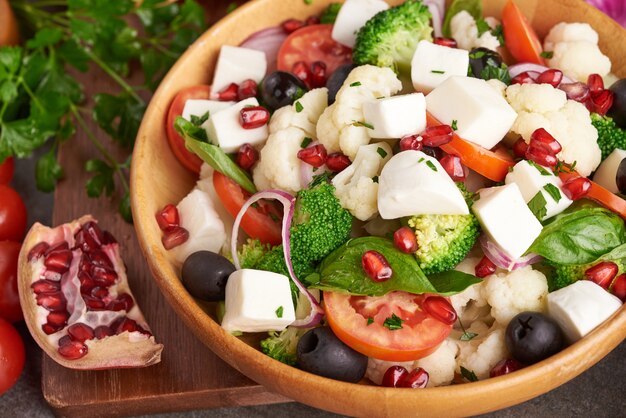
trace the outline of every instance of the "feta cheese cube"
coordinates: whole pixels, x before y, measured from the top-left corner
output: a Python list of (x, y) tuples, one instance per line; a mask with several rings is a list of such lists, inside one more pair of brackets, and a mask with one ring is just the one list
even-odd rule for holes
[(484, 80), (469, 77), (451, 76), (426, 96), (427, 110), (436, 118), (443, 123), (451, 125), (456, 121), (456, 133), (462, 138), (488, 149), (493, 148), (509, 131), (517, 117), (517, 113), (500, 94)]
[(210, 100), (194, 99), (190, 99), (185, 102), (182, 114), (183, 118), (191, 122), (191, 116), (202, 117), (208, 112), (209, 116), (216, 112), (227, 108), (235, 104), (237, 102), (221, 101)]
[(423, 93), (413, 93), (411, 94), (394, 96), (364, 103), (363, 110), (365, 121), (374, 128), (369, 131), (370, 137), (375, 138), (387, 139), (394, 138), (400, 138), (405, 135), (420, 133), (426, 128), (426, 105)]
[[(615, 149), (599, 166), (594, 175), (593, 180), (601, 186), (613, 193), (619, 193), (619, 189), (617, 185), (616, 176), (621, 163), (626, 157), (626, 150)], [(626, 175), (626, 162), (623, 171), (624, 169)]]
[(355, 44), (357, 33), (362, 26), (375, 15), (381, 11), (388, 9), (389, 5), (384, 0), (346, 0), (338, 14), (331, 35), (332, 39), (348, 47), (353, 48)]
[(211, 90), (216, 93), (233, 83), (239, 84), (245, 80), (251, 79), (258, 83), (262, 80), (266, 73), (267, 69), (267, 61), (266, 54), (262, 51), (239, 47), (224, 45), (221, 48), (216, 66)]
[(508, 173), (505, 179), (505, 184), (515, 183), (519, 188), (526, 204), (535, 197), (537, 193), (541, 193), (546, 202), (546, 214), (539, 220), (545, 220), (560, 213), (573, 203), (561, 190), (562, 182), (558, 177), (554, 175), (550, 169), (540, 166), (535, 163), (526, 160), (522, 160), (515, 165), (510, 173)]
[(580, 280), (570, 285), (548, 294), (547, 299), (548, 313), (560, 326), (568, 340), (573, 343), (585, 336), (621, 308), (622, 304), (619, 298), (611, 294), (590, 280)]
[(494, 242), (512, 259), (517, 259), (521, 257), (539, 235), (542, 229), (541, 224), (527, 206), (517, 184), (512, 183), (504, 186), (488, 188), (480, 190), (480, 198), (472, 205), (472, 210), (478, 219), (483, 229)]
[(418, 44), (411, 62), (411, 75), (412, 83), (416, 91), (428, 93), (447, 79), (452, 76), (467, 76), (469, 61), (469, 52), (465, 50), (438, 45), (422, 39)]
[(232, 153), (237, 151), (241, 145), (248, 143), (254, 146), (260, 145), (265, 142), (269, 134), (268, 128), (267, 124), (257, 128), (251, 129), (245, 129), (241, 126), (240, 117), (240, 110), (249, 106), (260, 106), (256, 98), (248, 98), (213, 114), (202, 126), (207, 132), (208, 137), (211, 142), (218, 145), (227, 153)]
[(257, 332), (274, 330), (279, 331), (283, 330), (295, 320), (295, 312), (291, 294), (289, 278), (281, 274), (272, 272), (248, 269), (234, 271), (229, 277), (226, 285), (225, 312), (221, 325), (226, 331)]

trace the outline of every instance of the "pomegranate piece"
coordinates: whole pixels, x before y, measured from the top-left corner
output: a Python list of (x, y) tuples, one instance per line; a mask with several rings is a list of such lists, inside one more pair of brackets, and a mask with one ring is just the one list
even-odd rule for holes
[(59, 342), (58, 353), (65, 358), (69, 360), (76, 360), (81, 358), (85, 356), (88, 352), (88, 348), (83, 342), (77, 341), (72, 341), (71, 339), (63, 340), (67, 337), (63, 337)]
[(33, 283), (31, 286), (35, 294), (59, 292), (61, 290), (61, 286), (60, 282), (43, 279), (44, 280), (39, 280)]
[(261, 106), (252, 106), (241, 109), (240, 114), (240, 122), (241, 126), (245, 129), (255, 129), (260, 127), (264, 125), (269, 121), (270, 117), (269, 111), (265, 108)]
[(563, 74), (560, 70), (554, 69), (549, 69), (538, 75), (535, 81), (539, 84), (549, 84), (555, 88), (559, 86), (563, 78)]
[(124, 332), (133, 332), (139, 330), (137, 323), (133, 320), (125, 317), (117, 323), (111, 325), (111, 329), (112, 328), (116, 334), (120, 334)]
[(490, 377), (495, 377), (505, 375), (521, 369), (524, 367), (523, 364), (514, 359), (504, 359), (499, 362), (494, 366), (490, 372)]
[(457, 48), (457, 43), (454, 39), (450, 38), (440, 37), (436, 37), (433, 39), (433, 43), (439, 45), (448, 47), (453, 48)]
[(464, 181), (467, 175), (468, 171), (466, 167), (462, 164), (461, 160), (458, 156), (454, 155), (445, 155), (440, 161), (441, 165), (454, 182)]
[(496, 272), (496, 266), (488, 257), (484, 256), (475, 267), (475, 275), (480, 278), (484, 278)]
[(116, 300), (110, 302), (107, 306), (107, 310), (116, 311), (120, 311), (125, 310), (127, 313), (134, 306), (134, 302), (131, 296), (127, 294), (123, 294), (118, 296)]
[(374, 250), (369, 250), (364, 253), (361, 260), (363, 269), (368, 276), (375, 282), (384, 282), (392, 277), (393, 272), (388, 262), (382, 254)]
[(608, 261), (603, 261), (590, 268), (585, 271), (585, 278), (597, 284), (607, 290), (611, 284), (616, 276), (618, 272), (618, 267), (616, 263)]
[(46, 242), (40, 242), (32, 248), (29, 252), (27, 257), (28, 261), (33, 261), (31, 260), (36, 259), (44, 255), (50, 247), (50, 245)]
[(399, 365), (389, 366), (383, 377), (381, 385), (387, 387), (398, 387), (399, 383), (402, 379), (402, 378), (408, 374), (407, 369)]
[(51, 270), (45, 270), (43, 274), (44, 279), (52, 281), (60, 281), (62, 277), (62, 274)]
[(311, 64), (311, 87), (314, 88), (324, 87), (326, 84), (327, 72), (327, 68), (325, 63), (321, 61), (316, 61)]
[(622, 302), (626, 302), (626, 274), (622, 274), (616, 278), (611, 288), (612, 293), (616, 296), (622, 300)]
[(512, 78), (511, 83), (512, 84), (535, 84), (537, 78), (539, 77), (540, 73), (536, 71), (525, 71), (527, 72), (523, 72)]
[(606, 115), (613, 103), (614, 99), (614, 93), (609, 90), (603, 90), (597, 93), (591, 93), (591, 97), (587, 100), (586, 104), (588, 109), (592, 112), (597, 113), (601, 115)]
[(543, 128), (537, 128), (531, 135), (529, 147), (540, 147), (544, 148), (549, 151), (553, 156), (560, 152), (562, 148), (559, 142), (548, 132)]
[(304, 61), (297, 61), (292, 67), (291, 72), (298, 78), (302, 81), (310, 88), (312, 76), (310, 69)]
[(250, 170), (253, 166), (259, 159), (259, 154), (257, 150), (250, 144), (247, 143), (240, 146), (236, 158), (236, 162), (242, 169), (246, 170)]
[(401, 151), (414, 150), (418, 151), (423, 148), (422, 137), (419, 135), (407, 135), (400, 139), (399, 146)]
[(439, 125), (437, 126), (429, 127), (421, 134), (423, 145), (429, 147), (438, 147), (445, 144), (449, 143), (452, 139), (453, 135), (453, 129), (448, 125)]
[(230, 85), (224, 88), (218, 92), (218, 100), (221, 101), (236, 101), (238, 96), (239, 86), (235, 83), (231, 83)]
[(237, 99), (239, 102), (248, 98), (255, 97), (257, 93), (257, 83), (251, 79), (246, 79), (238, 86)]
[(70, 337), (72, 341), (76, 341), (83, 342), (94, 338), (94, 330), (89, 326), (83, 323), (76, 323), (68, 327), (67, 332)]
[(92, 266), (92, 277), (95, 283), (102, 286), (107, 287), (113, 285), (119, 277), (115, 271), (105, 267), (99, 266)]
[(333, 153), (327, 156), (326, 165), (329, 170), (333, 172), (340, 172), (347, 168), (351, 163), (350, 159), (345, 155), (339, 152)]
[(446, 298), (439, 296), (427, 296), (423, 303), (423, 307), (425, 311), (435, 318), (447, 325), (450, 325), (456, 322), (457, 314), (455, 310), (451, 304)]
[(69, 269), (72, 259), (72, 252), (68, 249), (60, 249), (58, 250), (53, 250), (47, 253), (44, 258), (44, 264), (46, 268), (55, 272), (60, 273), (64, 273)]
[(316, 168), (320, 167), (326, 163), (327, 159), (327, 153), (324, 145), (318, 144), (299, 150), (297, 154), (297, 158), (306, 163)]
[(50, 293), (43, 293), (36, 296), (37, 305), (41, 306), (49, 311), (55, 311), (64, 310), (66, 307), (66, 301), (64, 296), (61, 291)]
[(47, 323), (46, 323), (41, 326), (42, 330), (46, 335), (50, 335), (55, 333), (59, 331), (64, 327), (62, 326), (57, 326)]
[(398, 387), (418, 389), (419, 388), (424, 388), (427, 386), (429, 379), (429, 374), (422, 368), (418, 367), (407, 374), (402, 376), (399, 382)]
[(590, 74), (588, 77), (587, 81), (587, 85), (591, 93), (597, 93), (601, 92), (605, 89), (604, 84), (602, 77), (598, 74)]
[(528, 149), (528, 145), (523, 138), (519, 138), (514, 144), (512, 149), (515, 156), (521, 158), (525, 158), (526, 153)]
[(282, 28), (286, 34), (289, 34), (305, 26), (305, 22), (302, 21), (297, 19), (289, 19), (282, 22), (281, 25)]
[(59, 329), (66, 325), (70, 315), (67, 311), (63, 310), (64, 311), (54, 311), (49, 313), (46, 319), (48, 324)]
[(418, 246), (415, 234), (411, 228), (404, 226), (395, 231), (393, 237), (394, 244), (396, 248), (403, 252), (408, 254), (416, 252), (418, 250)]
[(167, 204), (164, 208), (157, 212), (155, 216), (157, 223), (162, 231), (165, 231), (169, 229), (180, 225), (180, 219), (178, 210), (175, 205), (171, 204)]
[(99, 250), (95, 250), (87, 254), (89, 261), (93, 267), (100, 267), (111, 270), (114, 270), (114, 267), (111, 261), (108, 257), (103, 251)]
[(568, 198), (572, 200), (577, 200), (586, 196), (589, 191), (591, 187), (591, 181), (584, 177), (576, 177), (568, 180), (561, 186), (561, 189)]
[(167, 231), (165, 231), (162, 237), (162, 243), (165, 249), (169, 250), (184, 243), (188, 240), (189, 236), (189, 232), (185, 228), (179, 227), (175, 227)]

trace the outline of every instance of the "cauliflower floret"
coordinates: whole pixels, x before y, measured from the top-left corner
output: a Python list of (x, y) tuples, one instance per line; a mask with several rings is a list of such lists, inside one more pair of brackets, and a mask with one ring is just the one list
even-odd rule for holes
[(413, 361), (403, 362), (396, 362), (381, 360), (370, 357), (368, 360), (368, 364), (366, 372), (365, 377), (377, 385), (381, 385), (385, 373), (389, 367), (396, 365), (402, 366), (408, 370), (412, 370), (413, 366)]
[(552, 57), (546, 61), (550, 67), (560, 69), (568, 76), (582, 82), (586, 82), (589, 75), (595, 73), (605, 76), (611, 71), (611, 60), (602, 53), (598, 46), (598, 34), (586, 23), (566, 23), (562, 22), (552, 28), (544, 40), (544, 50), (552, 53)]
[[(483, 32), (479, 38), (478, 33), (478, 28), (475, 20), (467, 11), (463, 10), (455, 15), (450, 22), (451, 37), (457, 42), (458, 47), (469, 51), (475, 48), (482, 47), (496, 51), (500, 44), (499, 39), (489, 31)], [(489, 17), (484, 20), (493, 30), (499, 23), (495, 18)]]
[(420, 367), (429, 373), (429, 379), (427, 387), (432, 387), (450, 384), (454, 378), (456, 367), (456, 357), (460, 349), (454, 340), (446, 339), (442, 343), (437, 350), (428, 356), (418, 360), (412, 366), (413, 369)]
[[(459, 354), (457, 358), (457, 372), (460, 372), (461, 367), (474, 372), (479, 380), (488, 378), (491, 370), (498, 362), (508, 357), (509, 355), (505, 342), (505, 330), (503, 327), (495, 326), (487, 332), (477, 332), (484, 328), (485, 324), (480, 324), (482, 328), (476, 328), (473, 323), (473, 328), (467, 330), (479, 335), (469, 341), (456, 341), (459, 348)], [(478, 321), (474, 323), (479, 325)]]
[[(484, 297), (482, 292), (483, 282), (480, 282), (473, 285), (461, 292), (450, 297), (450, 301), (455, 310), (460, 321), (465, 325), (470, 326), (474, 321), (479, 320), (492, 322), (491, 318), (488, 317), (490, 310)], [(474, 275), (476, 266), (482, 257), (476, 256), (477, 257), (469, 256), (462, 261), (453, 269), (469, 274)]]
[(322, 113), (327, 108), (328, 92), (327, 88), (318, 88), (310, 91), (304, 95), (290, 106), (285, 106), (274, 112), (269, 125), (269, 130), (270, 134), (291, 127), (296, 127), (304, 131), (305, 135), (312, 138), (316, 138), (316, 125)]
[(519, 115), (510, 130), (521, 135), (528, 144), (532, 134), (537, 128), (545, 128), (560, 144), (563, 150), (556, 156), (561, 160), (572, 165), (576, 160), (576, 169), (582, 176), (589, 176), (601, 162), (601, 152), (597, 143), (598, 133), (591, 123), (589, 111), (580, 103), (567, 99), (563, 91), (554, 88), (548, 84), (517, 84), (509, 86), (506, 90), (506, 98)]
[[(364, 221), (369, 219), (375, 215), (378, 211), (377, 199), (378, 193), (378, 183), (373, 180), (375, 176), (379, 176), (384, 165), (392, 156), (392, 151), (390, 146), (384, 142), (360, 146), (353, 163), (334, 177), (332, 183), (335, 187), (335, 195), (341, 203), (342, 207), (350, 211), (350, 213), (358, 219)], [(379, 151), (380, 147), (384, 152)]]
[(521, 312), (528, 311), (545, 312), (546, 308), (546, 299), (548, 292), (548, 286), (546, 276), (539, 271), (534, 270), (530, 265), (510, 272), (500, 273), (491, 275), (484, 279), (482, 290), (483, 296), (491, 307), (491, 314), (498, 324), (506, 326), (514, 316)]

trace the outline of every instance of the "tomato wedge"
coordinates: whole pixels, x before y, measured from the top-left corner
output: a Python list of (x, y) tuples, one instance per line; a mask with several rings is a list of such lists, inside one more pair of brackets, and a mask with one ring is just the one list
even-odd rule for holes
[(502, 23), (506, 48), (518, 62), (527, 62), (544, 65), (544, 61), (541, 56), (542, 50), (542, 45), (536, 33), (516, 4), (511, 0), (509, 0), (502, 11)]
[(199, 173), (202, 161), (199, 157), (187, 150), (185, 143), (184, 138), (180, 136), (174, 127), (174, 122), (176, 118), (182, 114), (186, 101), (190, 99), (209, 99), (210, 95), (210, 86), (206, 85), (196, 85), (181, 90), (174, 98), (168, 110), (166, 121), (166, 134), (172, 151), (182, 165), (194, 173)]
[[(323, 297), (327, 321), (338, 338), (353, 349), (367, 356), (389, 361), (409, 361), (422, 358), (434, 352), (451, 331), (452, 325), (445, 324), (425, 311), (422, 306), (428, 295), (416, 295), (404, 292), (391, 292), (383, 296), (372, 297), (351, 295), (333, 292), (324, 292)], [(394, 315), (401, 319), (401, 328), (393, 330), (383, 324)]]
[[(626, 200), (625, 200), (613, 193), (596, 183), (590, 180), (591, 182), (591, 187), (585, 197), (593, 200), (599, 203), (608, 209), (618, 214), (624, 219), (626, 219)], [(558, 174), (563, 183), (572, 178), (580, 177), (579, 173), (574, 171), (570, 172), (562, 172)]]

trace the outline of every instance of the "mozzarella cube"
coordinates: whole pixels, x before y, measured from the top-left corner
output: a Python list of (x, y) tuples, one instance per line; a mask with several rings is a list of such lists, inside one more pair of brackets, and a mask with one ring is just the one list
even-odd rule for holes
[(573, 343), (585, 336), (621, 308), (622, 304), (619, 298), (611, 294), (590, 280), (580, 280), (570, 285), (548, 294), (547, 299), (548, 313), (560, 326), (568, 340)]
[(394, 219), (408, 216), (426, 214), (469, 214), (469, 210), (461, 192), (437, 160), (420, 151), (409, 150), (401, 152), (393, 156), (384, 167), (379, 177), (378, 202), (378, 209), (383, 219)]
[(254, 146), (263, 144), (266, 140), (269, 134), (268, 128), (267, 124), (257, 128), (251, 129), (245, 129), (241, 126), (240, 117), (240, 112), (242, 108), (253, 106), (260, 106), (256, 98), (248, 98), (213, 114), (202, 126), (207, 132), (208, 137), (211, 142), (218, 145), (227, 153), (232, 153), (237, 151), (241, 145), (248, 143)]
[(469, 61), (469, 52), (465, 50), (438, 45), (428, 41), (422, 40), (418, 44), (411, 62), (411, 75), (412, 83), (416, 91), (428, 93), (436, 87), (452, 76), (466, 76), (468, 71)]
[(228, 279), (225, 290), (225, 314), (221, 324), (226, 331), (233, 332), (237, 331), (244, 332), (260, 332), (274, 330), (279, 332), (295, 321), (295, 311), (291, 295), (291, 290), (288, 277), (277, 273), (258, 270), (244, 269), (233, 272)]
[(355, 44), (357, 34), (362, 26), (375, 15), (381, 11), (388, 9), (389, 5), (384, 0), (346, 0), (339, 12), (335, 21), (331, 35), (332, 39), (348, 47), (353, 48)]
[(539, 235), (542, 229), (542, 225), (527, 206), (517, 184), (512, 183), (504, 186), (488, 188), (480, 191), (480, 198), (472, 205), (472, 210), (478, 219), (483, 229), (494, 242), (512, 259), (517, 259), (521, 257)]
[(517, 118), (517, 113), (500, 94), (484, 80), (470, 77), (451, 76), (426, 96), (427, 109), (436, 119), (445, 124), (452, 125), (456, 124), (456, 133), (462, 138), (488, 149), (493, 148), (508, 132)]
[[(626, 158), (626, 150), (615, 149), (600, 165), (596, 171), (593, 178), (594, 181), (611, 192), (616, 194), (620, 192), (616, 180), (618, 170), (622, 161)], [(626, 169), (626, 165), (625, 165), (623, 170)]]
[(210, 117), (214, 113), (227, 108), (235, 104), (237, 102), (221, 101), (210, 100), (194, 99), (188, 99), (185, 103), (182, 113), (182, 117), (190, 122), (192, 116), (201, 117), (208, 113)]
[(561, 190), (562, 181), (556, 176), (549, 169), (530, 162), (526, 160), (522, 160), (515, 165), (512, 171), (508, 173), (505, 179), (505, 184), (515, 183), (519, 188), (526, 204), (535, 197), (537, 193), (541, 193), (546, 202), (546, 214), (540, 220), (545, 220), (562, 212), (573, 203)]
[(212, 92), (218, 92), (233, 83), (239, 84), (245, 80), (252, 79), (259, 84), (267, 72), (267, 61), (266, 54), (262, 51), (246, 48), (224, 45), (221, 48), (215, 70), (212, 86), (211, 88)]
[(402, 95), (384, 98), (369, 102), (363, 103), (363, 111), (366, 122), (374, 128), (369, 131), (370, 137), (384, 139), (399, 138), (409, 134), (414, 134), (422, 132), (426, 127), (426, 105), (423, 93), (411, 93), (413, 94)]

